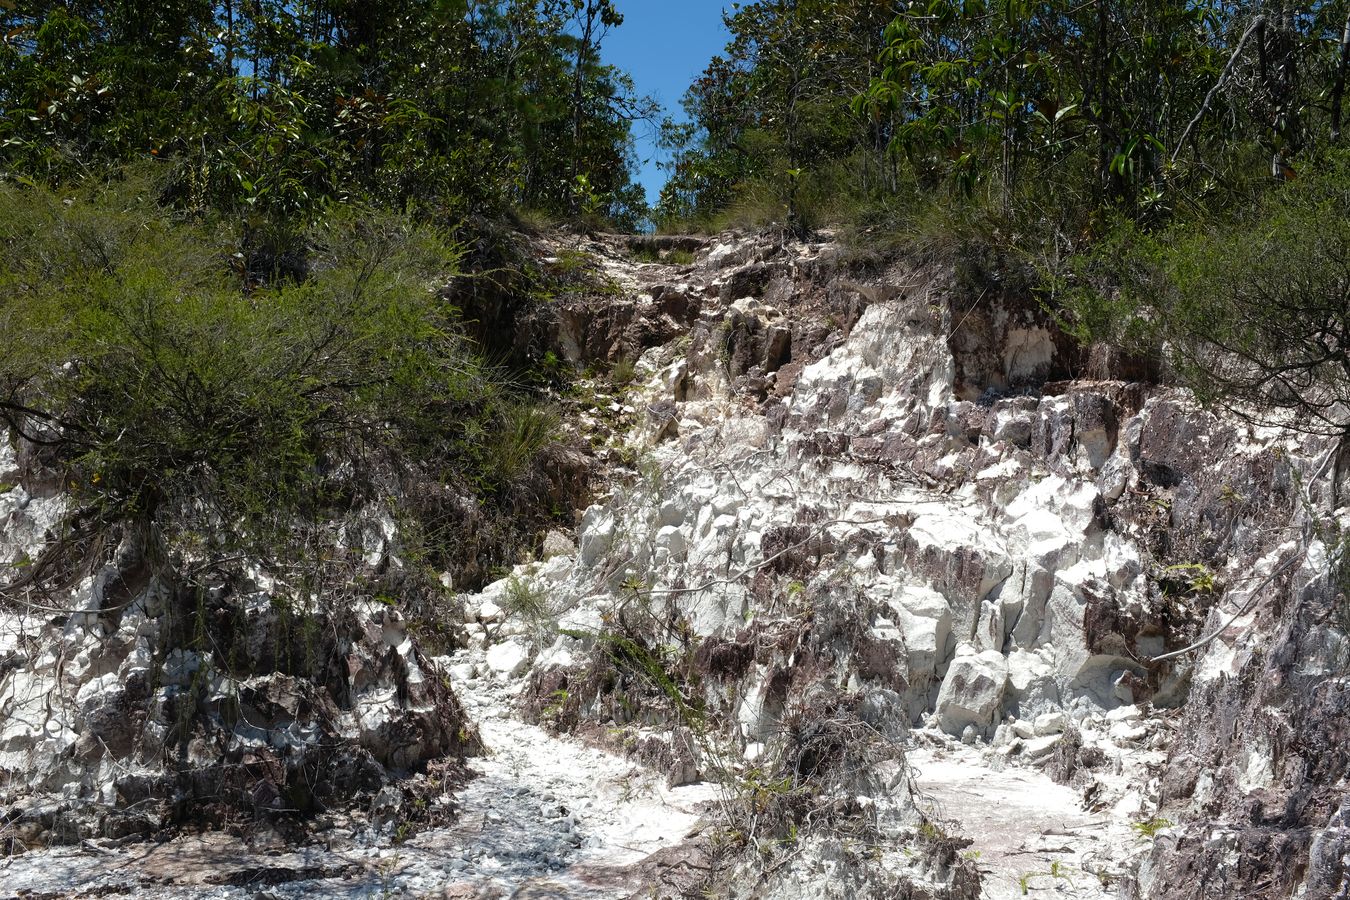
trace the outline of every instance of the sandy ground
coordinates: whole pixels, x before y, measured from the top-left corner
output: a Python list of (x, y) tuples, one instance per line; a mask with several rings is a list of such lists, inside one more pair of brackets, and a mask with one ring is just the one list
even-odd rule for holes
[(1024, 897), (1057, 897), (1089, 900), (1117, 897), (1117, 882), (1126, 859), (1147, 849), (1146, 842), (1124, 817), (1108, 809), (1101, 812), (1086, 812), (1077, 791), (1054, 782), (1039, 769), (1008, 764), (990, 751), (949, 743), (942, 747), (920, 746), (906, 751), (927, 814), (974, 841), (966, 852), (981, 870), (985, 896), (993, 900)]

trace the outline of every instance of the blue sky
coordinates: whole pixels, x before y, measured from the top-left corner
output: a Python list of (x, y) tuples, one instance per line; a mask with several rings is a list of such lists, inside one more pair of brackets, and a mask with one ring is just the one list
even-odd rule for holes
[[(722, 10), (731, 5), (731, 0), (616, 0), (615, 6), (625, 17), (625, 23), (607, 36), (601, 50), (604, 61), (630, 72), (640, 93), (653, 95), (669, 113), (683, 119), (680, 98), (711, 57), (723, 49), (729, 37), (722, 22)], [(649, 201), (656, 201), (664, 176), (657, 168), (658, 156), (653, 129), (639, 122), (634, 130), (641, 167), (639, 180), (646, 188)]]

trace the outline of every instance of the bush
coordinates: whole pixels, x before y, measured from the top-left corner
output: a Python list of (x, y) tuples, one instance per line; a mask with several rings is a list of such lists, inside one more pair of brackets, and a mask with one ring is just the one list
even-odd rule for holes
[(1350, 360), (1345, 349), (1350, 343), (1350, 247), (1350, 155), (1330, 158), (1319, 174), (1269, 192), (1232, 217), (1204, 229), (1178, 226), (1152, 235), (1124, 225), (1091, 252), (1076, 259), (1057, 285), (1058, 296), (1082, 338), (1107, 341), (1132, 352), (1162, 353), (1177, 378), (1194, 390), (1202, 401), (1222, 403), (1256, 420), (1317, 433), (1350, 435)]
[(145, 197), (148, 185), (130, 183), (96, 196), (59, 197), (45, 190), (0, 187), (0, 292), (7, 298), (0, 319), (0, 415), (16, 433), (47, 447), (50, 460), (66, 472), (84, 520), (151, 523), (165, 535), (210, 534), (213, 543), (265, 554), (302, 517), (317, 522), (388, 489), (386, 474), (406, 465), (437, 481), (487, 495), (514, 479), (550, 438), (553, 419), (509, 397), (460, 332), (457, 310), (437, 298), (432, 281), (452, 271), (459, 251), (430, 231), (362, 209), (334, 209), (305, 238), (304, 278), (258, 283), (241, 270), (237, 237), (217, 223), (175, 221)]

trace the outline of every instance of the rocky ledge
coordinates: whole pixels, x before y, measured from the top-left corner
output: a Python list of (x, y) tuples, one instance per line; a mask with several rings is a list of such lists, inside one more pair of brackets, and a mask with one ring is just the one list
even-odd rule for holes
[[(812, 244), (741, 235), (637, 242), (600, 236), (541, 241), (540, 255), (585, 261), (606, 289), (563, 298), (548, 315), (493, 308), (524, 354), (543, 351), (597, 373), (566, 398), (566, 423), (593, 461), (594, 498), (573, 529), (548, 534), (537, 557), (452, 605), (464, 638), (443, 657), (428, 659), (386, 608), (349, 610), (325, 623), (311, 644), (328, 664), (325, 678), (299, 685), (285, 670), (288, 641), (265, 577), (206, 608), (247, 625), (213, 652), (249, 660), (251, 676), (226, 683), (203, 654), (154, 657), (173, 624), (170, 586), (138, 574), (135, 551), (72, 595), (70, 611), (9, 613), (0, 645), (1, 761), (13, 821), (71, 815), (81, 836), (140, 821), (139, 797), (157, 795), (146, 834), (171, 817), (174, 804), (205, 801), (202, 771), (255, 807), (330, 802), (313, 785), (360, 786), (362, 820), (327, 822), (326, 839), (340, 860), (271, 890), (376, 890), (369, 860), (390, 860), (378, 889), (454, 896), (980, 897), (1350, 897), (1350, 814), (1344, 787), (1350, 608), (1342, 568), (1343, 528), (1349, 521), (1344, 448), (1254, 427), (1161, 382), (1156, 365), (1080, 350), (1010, 282), (975, 289), (935, 263), (849, 253), (826, 234)], [(6, 493), (7, 538), (16, 553), (37, 552), (61, 495)], [(442, 776), (434, 761), (472, 752), (477, 724), (492, 755), (468, 763), (481, 777), (465, 788)], [(430, 805), (459, 808), (459, 822), (399, 831)], [(174, 729), (187, 703), (200, 712), (191, 730)]]

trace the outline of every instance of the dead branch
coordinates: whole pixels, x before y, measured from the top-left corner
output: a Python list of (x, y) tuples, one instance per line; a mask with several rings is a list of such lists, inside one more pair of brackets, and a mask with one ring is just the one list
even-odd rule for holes
[(1267, 18), (1263, 15), (1259, 15), (1250, 24), (1242, 36), (1217, 80), (1205, 97), (1199, 109), (1182, 134), (1168, 163), (1175, 164), (1177, 158), (1191, 133), (1199, 124), (1231, 72), (1251, 35), (1264, 25)]

